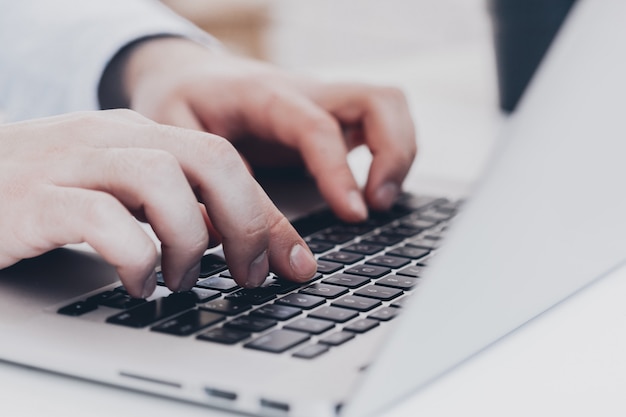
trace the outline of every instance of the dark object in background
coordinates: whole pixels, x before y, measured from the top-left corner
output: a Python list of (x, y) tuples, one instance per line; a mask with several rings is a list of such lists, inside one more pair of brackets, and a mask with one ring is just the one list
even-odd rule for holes
[(489, 10), (492, 17), (497, 67), (500, 108), (506, 112), (512, 112), (563, 21), (576, 0), (488, 0)]

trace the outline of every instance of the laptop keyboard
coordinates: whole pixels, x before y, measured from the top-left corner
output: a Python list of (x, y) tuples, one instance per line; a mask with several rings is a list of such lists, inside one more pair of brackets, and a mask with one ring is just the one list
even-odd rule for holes
[(287, 353), (297, 358), (312, 359), (394, 319), (401, 312), (403, 303), (418, 285), (424, 270), (436, 252), (449, 222), (457, 212), (460, 204), (446, 199), (405, 195), (389, 212), (373, 213), (365, 223), (349, 224), (339, 221), (328, 210), (294, 221), (294, 226), (303, 237), (317, 258), (318, 272), (308, 283), (296, 284), (270, 273), (262, 286), (255, 289), (241, 288), (234, 282), (223, 259), (213, 253), (203, 256), (200, 277), (195, 287), (187, 292), (172, 293), (165, 287), (160, 274), (156, 297), (149, 300), (131, 298), (122, 286), (102, 292), (60, 308), (57, 313), (70, 316), (84, 316), (100, 308), (108, 308), (113, 313), (105, 321), (110, 324), (154, 331), (179, 337), (193, 338), (195, 342), (235, 345), (276, 354)]

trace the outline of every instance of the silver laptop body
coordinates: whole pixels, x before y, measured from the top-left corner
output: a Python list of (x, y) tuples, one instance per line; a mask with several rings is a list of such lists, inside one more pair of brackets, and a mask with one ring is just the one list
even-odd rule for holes
[(425, 385), (469, 357), (618, 266), (626, 259), (626, 194), (621, 186), (626, 178), (626, 125), (624, 117), (626, 90), (626, 4), (620, 0), (586, 0), (577, 5), (565, 29), (503, 135), (486, 174), (456, 220), (441, 251), (400, 317), (389, 325), (370, 331), (314, 360), (300, 360), (288, 354), (275, 354), (176, 337), (103, 323), (112, 312), (103, 308), (78, 318), (56, 314), (60, 306), (117, 285), (113, 269), (91, 253), (63, 249), (0, 272), (0, 359), (77, 377), (215, 407), (258, 415), (329, 416), (340, 414), (353, 417), (377, 414), (380, 410)]

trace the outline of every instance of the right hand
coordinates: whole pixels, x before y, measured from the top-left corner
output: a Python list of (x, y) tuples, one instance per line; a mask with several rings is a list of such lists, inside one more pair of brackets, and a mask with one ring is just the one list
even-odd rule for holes
[(88, 243), (116, 268), (120, 278), (129, 293), (136, 297), (146, 297), (154, 291), (156, 280), (154, 269), (158, 261), (158, 254), (153, 242), (130, 213), (149, 222), (161, 242), (162, 254), (161, 265), (166, 285), (174, 291), (187, 290), (196, 282), (199, 274), (199, 261), (215, 231), (221, 239), (227, 263), (236, 282), (244, 287), (256, 287), (263, 281), (270, 268), (281, 277), (301, 282), (310, 279), (316, 271), (316, 263), (306, 244), (250, 175), (232, 145), (219, 136), (157, 124), (131, 111), (116, 110), (103, 112), (86, 112), (0, 126), (0, 269), (69, 243)]

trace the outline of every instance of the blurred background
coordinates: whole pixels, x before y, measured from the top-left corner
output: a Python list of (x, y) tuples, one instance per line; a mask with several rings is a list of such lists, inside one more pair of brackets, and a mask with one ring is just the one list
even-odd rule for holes
[(363, 63), (424, 52), (439, 48), (485, 41), (489, 40), (490, 28), (484, 0), (232, 0), (165, 0), (166, 4), (224, 42), (230, 48), (246, 55), (270, 61), (289, 68), (305, 68)]

